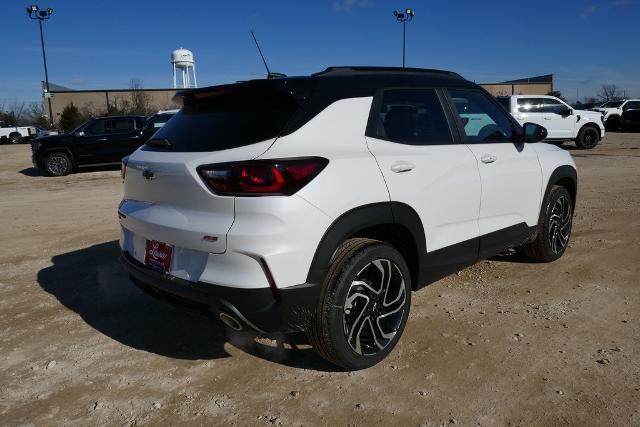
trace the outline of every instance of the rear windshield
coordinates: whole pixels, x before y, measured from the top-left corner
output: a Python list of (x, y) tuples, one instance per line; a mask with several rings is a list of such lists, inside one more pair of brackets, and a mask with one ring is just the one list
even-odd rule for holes
[(223, 87), (215, 90), (195, 94), (185, 98), (183, 108), (170, 120), (154, 134), (153, 138), (142, 149), (148, 151), (207, 152), (236, 148), (262, 141), (276, 138), (299, 107), (295, 98), (290, 94), (270, 88), (242, 87)]

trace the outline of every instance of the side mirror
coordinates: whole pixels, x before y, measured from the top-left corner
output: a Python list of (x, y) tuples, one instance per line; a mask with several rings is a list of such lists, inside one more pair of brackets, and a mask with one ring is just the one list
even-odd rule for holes
[(523, 125), (524, 142), (531, 143), (536, 143), (542, 141), (547, 138), (548, 132), (544, 127), (534, 123), (528, 122)]
[(560, 112), (559, 114), (564, 117), (568, 116), (573, 115), (573, 110), (569, 108), (566, 109), (561, 111)]
[(85, 132), (83, 131), (78, 131), (80, 132), (76, 132), (75, 135), (77, 137), (83, 137), (85, 136)]

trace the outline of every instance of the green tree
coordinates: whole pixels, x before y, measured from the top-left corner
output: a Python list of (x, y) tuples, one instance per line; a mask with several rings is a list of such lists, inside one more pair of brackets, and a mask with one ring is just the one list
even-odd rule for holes
[(83, 122), (83, 118), (78, 109), (72, 102), (64, 107), (60, 117), (59, 124), (64, 132), (68, 132), (72, 130), (76, 127)]

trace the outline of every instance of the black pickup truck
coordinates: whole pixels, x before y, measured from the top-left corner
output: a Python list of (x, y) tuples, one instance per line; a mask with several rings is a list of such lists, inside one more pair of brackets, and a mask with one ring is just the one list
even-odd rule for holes
[(90, 166), (95, 166), (120, 163), (122, 158), (129, 155), (147, 141), (175, 112), (160, 112), (148, 119), (143, 116), (120, 116), (102, 117), (90, 120), (68, 133), (37, 138), (31, 142), (33, 165), (38, 168), (53, 176), (62, 176), (70, 173), (79, 167)]

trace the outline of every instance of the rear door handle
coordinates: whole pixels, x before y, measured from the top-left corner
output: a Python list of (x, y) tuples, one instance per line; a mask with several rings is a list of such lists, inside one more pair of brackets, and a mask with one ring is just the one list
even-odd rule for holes
[(106, 138), (101, 138), (97, 139), (97, 141), (103, 142), (109, 140)]
[(403, 161), (399, 161), (394, 163), (391, 165), (391, 170), (396, 173), (403, 173), (408, 172), (414, 169), (415, 165), (409, 162)]
[(486, 164), (492, 163), (496, 161), (497, 159), (498, 158), (492, 155), (486, 154), (481, 157), (481, 161)]

